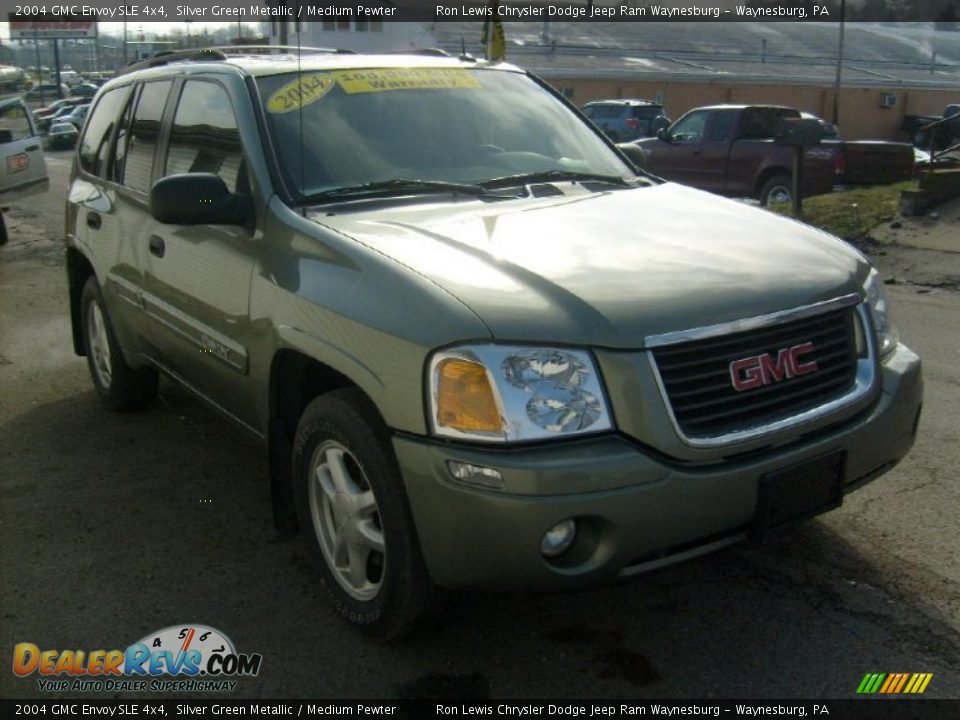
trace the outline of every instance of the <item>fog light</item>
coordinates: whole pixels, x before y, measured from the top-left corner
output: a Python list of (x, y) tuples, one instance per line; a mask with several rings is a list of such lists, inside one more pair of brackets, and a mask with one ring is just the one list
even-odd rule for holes
[(447, 460), (447, 466), (451, 476), (462, 482), (494, 489), (502, 489), (505, 483), (501, 472), (497, 469), (455, 461)]
[(559, 556), (567, 550), (572, 544), (575, 538), (577, 527), (575, 519), (569, 518), (558, 523), (544, 534), (541, 543), (541, 552), (545, 557), (552, 558)]

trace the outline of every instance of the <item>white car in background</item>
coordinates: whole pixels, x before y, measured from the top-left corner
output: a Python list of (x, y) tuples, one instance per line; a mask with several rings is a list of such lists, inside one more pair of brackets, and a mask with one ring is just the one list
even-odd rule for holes
[(5, 244), (8, 238), (2, 211), (6, 209), (6, 204), (14, 200), (31, 195), (46, 192), (49, 188), (49, 181), (40, 137), (32, 115), (20, 97), (0, 101), (0, 245)]

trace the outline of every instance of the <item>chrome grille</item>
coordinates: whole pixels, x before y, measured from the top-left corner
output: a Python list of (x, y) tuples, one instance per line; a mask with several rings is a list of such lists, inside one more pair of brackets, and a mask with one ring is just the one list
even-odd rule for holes
[[(848, 306), (815, 315), (755, 329), (657, 347), (653, 351), (654, 361), (678, 427), (683, 434), (692, 438), (707, 438), (735, 433), (784, 420), (835, 400), (851, 392), (857, 380), (858, 362), (856, 310)], [(780, 350), (808, 343), (815, 347), (802, 359), (817, 363), (817, 370), (740, 392), (734, 388), (729, 364), (740, 359), (769, 354), (776, 359)]]

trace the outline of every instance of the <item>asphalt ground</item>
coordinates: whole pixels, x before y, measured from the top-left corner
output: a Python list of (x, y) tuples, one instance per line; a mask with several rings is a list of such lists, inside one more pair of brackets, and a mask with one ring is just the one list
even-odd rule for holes
[[(926, 400), (917, 443), (911, 455), (893, 471), (846, 498), (842, 507), (759, 545), (741, 545), (613, 588), (561, 595), (475, 593), (462, 596), (445, 621), (404, 644), (380, 645), (346, 627), (328, 607), (301, 540), (280, 541), (272, 530), (265, 453), (260, 444), (170, 381), (162, 381), (159, 401), (139, 415), (106, 413), (94, 393), (84, 360), (72, 354), (61, 243), (68, 153), (49, 153), (52, 192), (14, 204), (6, 215), (12, 241), (0, 250), (0, 698), (96, 697), (74, 692), (42, 692), (36, 674), (23, 680), (10, 671), (14, 644), (29, 641), (44, 649), (121, 649), (154, 631), (178, 624), (202, 623), (224, 631), (241, 652), (263, 654), (260, 675), (242, 680), (229, 698), (388, 698), (433, 696), (515, 698), (850, 698), (866, 672), (933, 672), (925, 698), (960, 698), (960, 586), (958, 462), (960, 458), (960, 296), (949, 285), (913, 284), (902, 279), (890, 288), (903, 339), (925, 360)], [(885, 245), (880, 268), (897, 253)], [(930, 254), (927, 270), (935, 274), (939, 255)]]

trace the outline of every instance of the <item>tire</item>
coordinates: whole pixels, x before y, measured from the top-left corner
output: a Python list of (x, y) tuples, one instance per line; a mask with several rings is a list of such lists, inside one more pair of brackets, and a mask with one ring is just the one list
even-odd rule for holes
[(84, 285), (81, 302), (81, 328), (88, 366), (95, 389), (106, 407), (114, 411), (131, 411), (143, 409), (156, 397), (158, 389), (158, 372), (151, 368), (133, 369), (126, 362), (112, 327), (98, 282), (92, 274)]
[(786, 174), (779, 174), (768, 179), (762, 187), (759, 196), (760, 204), (766, 208), (772, 202), (792, 202), (792, 179), (790, 175)]
[(4, 216), (2, 210), (0, 210), (0, 246), (5, 245), (8, 241), (8, 234)]
[(299, 523), (329, 600), (340, 615), (355, 626), (383, 640), (397, 639), (413, 632), (427, 620), (442, 612), (448, 593), (433, 584), (425, 567), (403, 484), (387, 430), (371, 402), (359, 390), (352, 388), (328, 393), (311, 402), (302, 415), (296, 433), (293, 452), (294, 491)]

